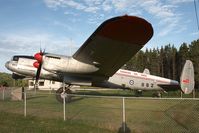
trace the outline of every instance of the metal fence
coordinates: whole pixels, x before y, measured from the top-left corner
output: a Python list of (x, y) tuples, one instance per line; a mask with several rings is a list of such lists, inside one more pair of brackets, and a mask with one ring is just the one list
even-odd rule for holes
[[(70, 121), (82, 123), (98, 128), (106, 129), (112, 132), (199, 132), (199, 98), (161, 98), (139, 97), (97, 96), (95, 95), (81, 95), (71, 94), (72, 98), (71, 102), (67, 103), (63, 99), (63, 103), (58, 102), (55, 98), (55, 94), (47, 92), (37, 92), (27, 91), (23, 92), (19, 91), (15, 91), (15, 89), (11, 88), (7, 88), (0, 91), (0, 112), (5, 112), (24, 115), (24, 117), (38, 117), (42, 119), (59, 119), (65, 121), (65, 122)], [(21, 97), (22, 99), (18, 99), (15, 97)]]

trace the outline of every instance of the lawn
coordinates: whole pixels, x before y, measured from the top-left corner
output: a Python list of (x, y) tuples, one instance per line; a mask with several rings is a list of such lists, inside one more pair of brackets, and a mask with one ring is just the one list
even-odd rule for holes
[[(52, 94), (42, 92), (35, 95), (29, 94), (27, 98), (27, 117), (25, 118), (23, 114), (23, 108), (24, 104), (23, 101), (11, 101), (8, 99), (4, 101), (0, 100), (0, 132), (4, 133), (6, 132), (21, 133), (25, 132), (36, 133), (42, 133), (46, 132), (51, 133), (59, 132), (76, 133), (96, 133), (101, 132), (106, 133), (113, 133), (118, 132), (121, 127), (122, 121), (122, 98), (106, 98), (84, 97), (73, 97), (73, 102), (66, 104), (66, 121), (63, 120), (63, 104), (57, 102), (54, 95)], [(137, 99), (125, 98), (126, 112), (126, 124), (129, 131), (137, 133), (148, 132), (199, 132), (199, 101), (193, 100), (157, 100)], [(130, 94), (125, 93), (117, 91), (113, 93), (117, 95), (122, 95), (129, 96)], [(109, 91), (107, 95), (112, 95)], [(98, 94), (102, 94), (101, 90)]]

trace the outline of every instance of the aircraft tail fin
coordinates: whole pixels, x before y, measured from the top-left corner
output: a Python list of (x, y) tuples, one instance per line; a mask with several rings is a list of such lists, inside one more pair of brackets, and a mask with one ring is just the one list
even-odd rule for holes
[(194, 70), (192, 61), (188, 60), (186, 60), (186, 62), (183, 68), (182, 73), (180, 79), (180, 85), (181, 89), (185, 94), (189, 94), (193, 91), (195, 83), (194, 78)]

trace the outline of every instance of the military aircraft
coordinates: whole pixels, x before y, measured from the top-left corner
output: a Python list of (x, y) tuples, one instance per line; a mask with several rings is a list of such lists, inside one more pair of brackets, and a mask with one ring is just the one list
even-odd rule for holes
[(117, 88), (123, 88), (141, 90), (154, 90), (167, 91), (175, 89), (180, 89), (186, 94), (191, 93), (194, 88), (194, 71), (192, 62), (188, 60), (186, 62), (182, 74), (180, 83), (177, 81), (156, 76), (150, 75), (150, 73), (147, 69), (142, 73), (120, 69), (125, 63), (129, 60), (150, 40), (153, 35), (153, 29), (151, 24), (144, 19), (139, 17), (133, 16), (121, 16), (112, 18), (102, 23), (96, 30), (75, 53), (71, 56), (67, 56), (47, 53), (41, 50), (33, 56), (14, 56), (11, 61), (9, 61), (4, 65), (13, 72), (13, 78), (35, 77), (37, 85), (38, 79), (48, 79), (63, 82), (63, 87), (57, 90), (57, 99), (61, 102), (63, 97), (60, 94), (70, 93), (70, 89), (71, 85), (83, 85), (100, 87)]

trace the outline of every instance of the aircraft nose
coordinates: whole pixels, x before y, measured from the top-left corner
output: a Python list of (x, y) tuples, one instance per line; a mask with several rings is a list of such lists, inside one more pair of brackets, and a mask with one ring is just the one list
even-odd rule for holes
[(9, 68), (9, 66), (10, 62), (8, 62), (10, 61), (6, 62), (5, 66), (8, 70)]

